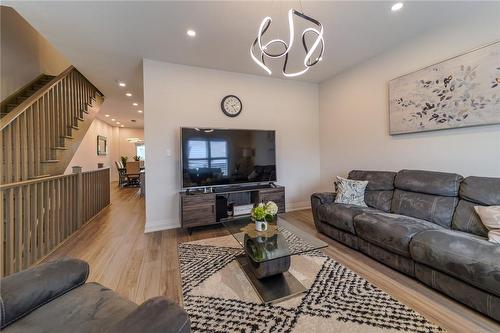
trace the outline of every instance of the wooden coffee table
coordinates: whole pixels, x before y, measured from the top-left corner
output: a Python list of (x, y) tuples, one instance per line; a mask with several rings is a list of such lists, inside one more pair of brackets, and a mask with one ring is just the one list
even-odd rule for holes
[(326, 243), (308, 234), (282, 219), (278, 217), (276, 221), (269, 223), (268, 230), (260, 232), (255, 230), (255, 225), (250, 217), (227, 219), (222, 223), (244, 249), (244, 254), (237, 257), (237, 261), (263, 303), (275, 303), (305, 292), (307, 290), (289, 271), (292, 255), (297, 255), (327, 247)]

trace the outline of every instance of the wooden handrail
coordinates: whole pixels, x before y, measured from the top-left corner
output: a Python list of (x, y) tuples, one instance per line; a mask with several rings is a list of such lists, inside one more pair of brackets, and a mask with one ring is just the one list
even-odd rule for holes
[[(48, 176), (30, 180), (11, 183), (5, 184), (1, 184), (0, 187), (0, 191), (15, 187), (22, 186), (30, 185), (33, 184), (63, 178), (72, 176), (75, 174), (66, 174), (64, 175)], [(94, 173), (100, 170), (110, 169), (110, 167), (105, 167), (99, 169), (82, 172), (82, 174)]]
[[(38, 100), (48, 91), (58, 83), (66, 77), (74, 70), (80, 72), (72, 65), (71, 65), (61, 73), (53, 79), (43, 87), (12, 110), (0, 120), (0, 130), (2, 130), (7, 126), (28, 108), (31, 106)], [(96, 88), (97, 92), (102, 96), (104, 95)]]
[(2, 130), (21, 114), (30, 106), (42, 96), (51, 88), (58, 82), (60, 81), (70, 73), (75, 68), (71, 65), (61, 73), (44, 86), (43, 89), (40, 89), (35, 93), (20, 104), (0, 120), (0, 130)]
[(1, 186), (0, 195), (1, 226), (0, 231), (0, 251), (1, 255), (0, 268), (0, 276), (6, 276), (27, 268), (36, 263), (62, 244), (65, 240), (110, 204), (110, 168), (102, 168), (83, 173), (79, 172), (60, 176), (46, 177), (34, 180), (15, 183)]
[(81, 141), (86, 130), (95, 116), (96, 110), (102, 103), (103, 97), (101, 92), (73, 66), (70, 66), (59, 75), (50, 81), (0, 119), (0, 145), (3, 149), (0, 153), (0, 163), (2, 170), (0, 182), (10, 186), (21, 181), (36, 182), (37, 178), (49, 175), (62, 174), (70, 160), (70, 155)]

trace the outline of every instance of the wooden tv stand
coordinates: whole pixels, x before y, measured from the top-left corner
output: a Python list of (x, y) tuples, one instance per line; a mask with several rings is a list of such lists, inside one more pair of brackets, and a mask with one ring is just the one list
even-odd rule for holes
[(201, 191), (180, 192), (180, 202), (181, 206), (180, 213), (182, 228), (189, 228), (216, 224), (220, 223), (216, 213), (218, 209), (228, 209), (225, 207), (217, 206), (217, 196), (222, 197), (227, 197), (230, 202), (232, 196), (237, 197), (246, 204), (254, 204), (262, 202), (273, 201), (278, 205), (278, 213), (285, 213), (285, 187), (277, 185), (271, 186), (266, 185), (264, 186), (257, 186), (247, 187), (243, 186), (234, 188), (229, 188), (221, 190), (217, 189), (217, 192), (205, 193)]

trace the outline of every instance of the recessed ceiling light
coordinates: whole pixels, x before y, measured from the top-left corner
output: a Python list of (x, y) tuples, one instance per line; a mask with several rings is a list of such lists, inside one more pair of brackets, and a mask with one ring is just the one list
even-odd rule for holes
[(186, 32), (189, 37), (195, 37), (196, 35), (196, 31), (189, 29), (191, 30), (187, 30), (187, 32)]
[(124, 125), (119, 126), (122, 127), (124, 127)]
[(105, 117), (109, 117), (111, 115), (107, 114), (106, 113)]
[(117, 124), (119, 124), (117, 125), (121, 124), (118, 120), (116, 123)]
[(138, 103), (135, 102), (131, 105), (135, 106), (138, 106)]
[(133, 95), (129, 92), (128, 91), (125, 95), (128, 97), (131, 97)]
[(404, 4), (402, 2), (398, 2), (394, 4), (391, 8), (391, 9), (393, 12), (398, 11), (403, 8)]
[(143, 113), (143, 110), (139, 110), (136, 112), (140, 113)]
[(112, 118), (111, 121), (113, 121), (113, 122), (117, 119)]
[(120, 87), (124, 87), (127, 85), (123, 82), (118, 82), (118, 84)]

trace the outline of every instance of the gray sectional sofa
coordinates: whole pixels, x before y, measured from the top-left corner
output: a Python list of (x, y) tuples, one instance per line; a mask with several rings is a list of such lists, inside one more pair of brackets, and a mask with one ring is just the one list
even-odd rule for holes
[(414, 170), (403, 170), (398, 172), (370, 171), (350, 171), (348, 178), (368, 181), (365, 196), (365, 202), (368, 207), (361, 207), (335, 203), (335, 193), (315, 193), (311, 197), (313, 215), (316, 228), (322, 233), (387, 265), (407, 275), (414, 277), (425, 284), (500, 322), (500, 244), (489, 242), (487, 236), (487, 230), (482, 224), (473, 207), (477, 205), (500, 205), (500, 178), (469, 177), (465, 178), (457, 174)]

